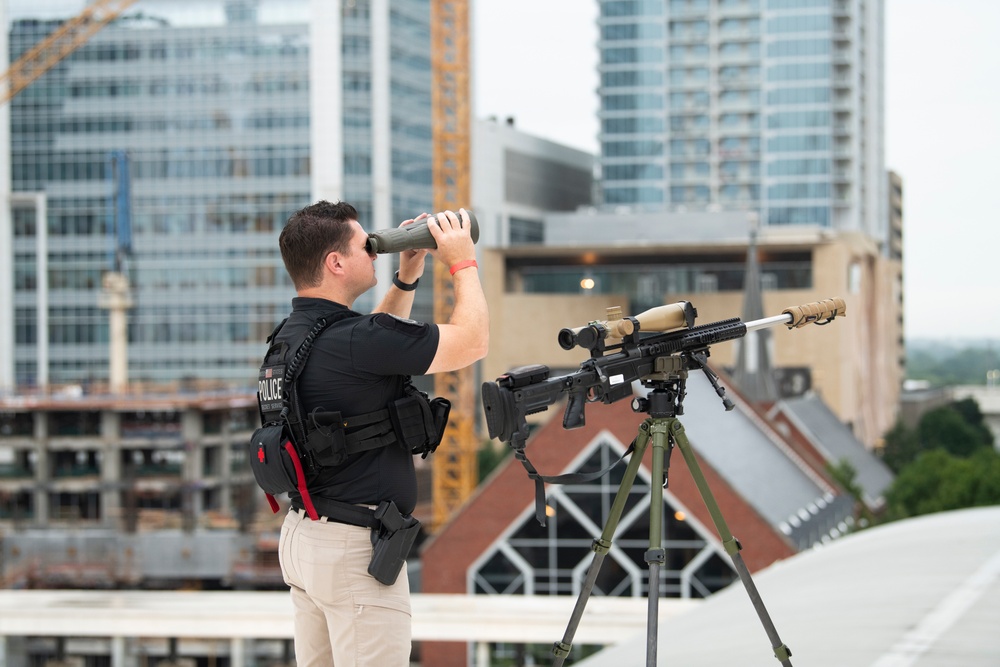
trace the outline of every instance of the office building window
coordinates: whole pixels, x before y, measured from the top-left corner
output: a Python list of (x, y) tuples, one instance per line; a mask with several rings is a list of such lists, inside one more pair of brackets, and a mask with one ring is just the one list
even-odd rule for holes
[(663, 13), (663, 5), (662, 0), (615, 0), (602, 2), (600, 6), (600, 11), (602, 16), (658, 16)]
[(829, 102), (831, 97), (831, 91), (827, 85), (822, 87), (794, 88), (785, 88), (770, 90), (767, 94), (767, 103), (773, 105), (812, 104)]
[(705, 156), (709, 154), (711, 150), (711, 142), (707, 139), (672, 139), (669, 144), (671, 156)]
[(719, 47), (719, 53), (721, 57), (725, 59), (734, 58), (739, 58), (754, 59), (759, 58), (760, 52), (760, 46), (758, 42), (754, 41), (742, 41), (736, 41), (722, 42)]
[(684, 44), (680, 45), (671, 45), (669, 52), (671, 61), (694, 60), (703, 60), (707, 58), (709, 54), (709, 47), (705, 44)]
[(722, 36), (743, 34), (754, 35), (759, 34), (760, 28), (760, 20), (757, 18), (736, 18), (732, 19), (724, 19), (719, 22), (719, 31)]
[(808, 62), (804, 63), (788, 63), (776, 65), (769, 67), (767, 71), (767, 79), (772, 82), (798, 80), (829, 79), (831, 72), (831, 67), (829, 62)]
[(767, 168), (767, 172), (768, 176), (788, 176), (822, 174), (828, 174), (830, 170), (830, 160), (819, 158), (804, 158), (802, 159), (784, 159), (778, 160), (768, 163)]
[(807, 182), (803, 183), (784, 183), (772, 185), (767, 188), (768, 199), (821, 199), (829, 197), (830, 193), (830, 184), (825, 182)]
[(770, 43), (767, 47), (767, 55), (770, 57), (782, 57), (791, 56), (798, 57), (807, 56), (828, 55), (831, 51), (831, 43), (829, 40), (807, 39), (796, 39), (794, 40), (781, 40)]
[(662, 188), (643, 187), (609, 187), (604, 189), (605, 201), (610, 204), (654, 204), (663, 203), (663, 192)]
[(662, 180), (664, 173), (663, 166), (654, 164), (625, 164), (623, 165), (605, 165), (603, 168), (603, 176), (605, 180), (613, 181), (616, 180)]
[(601, 31), (601, 38), (607, 41), (630, 40), (657, 39), (662, 39), (664, 35), (664, 26), (659, 23), (642, 23), (638, 24), (614, 24), (602, 26)]
[(664, 78), (662, 71), (658, 70), (628, 70), (626, 71), (620, 71), (606, 72), (602, 73), (602, 85), (605, 87), (626, 87), (649, 86), (662, 86)]
[(767, 7), (770, 9), (793, 9), (816, 8), (828, 8), (830, 5), (830, 0), (767, 0)]
[(611, 118), (603, 119), (602, 124), (603, 132), (607, 134), (655, 133), (663, 133), (665, 126), (664, 118), (658, 117), (651, 117), (638, 116), (626, 118)]
[(663, 108), (663, 95), (648, 93), (641, 94), (621, 95), (606, 95), (602, 97), (602, 109), (609, 111), (628, 110), (657, 110)]
[(690, 83), (707, 82), (709, 76), (709, 72), (708, 68), (700, 67), (687, 67), (683, 68), (671, 68), (669, 74), (670, 83), (676, 85), (681, 85)]
[(824, 226), (830, 226), (830, 212), (828, 207), (804, 206), (806, 207), (773, 207), (768, 210), (768, 224), (778, 225), (797, 224), (814, 224)]
[(669, 22), (669, 28), (670, 36), (675, 39), (698, 39), (707, 38), (709, 31), (709, 23), (704, 20), (678, 20)]
[(645, 47), (627, 47), (605, 48), (601, 50), (602, 63), (607, 64), (640, 63), (658, 63), (663, 61), (664, 54), (662, 47), (656, 47), (649, 46)]
[(603, 155), (607, 157), (650, 156), (657, 156), (662, 154), (663, 150), (663, 146), (662, 142), (656, 141), (621, 141), (617, 142), (603, 142)]
[(767, 25), (767, 32), (771, 34), (791, 32), (828, 31), (832, 26), (830, 14), (813, 14), (811, 15), (792, 15), (776, 17), (768, 20)]
[(669, 5), (671, 13), (682, 12), (706, 11), (709, 6), (709, 0), (670, 0), (670, 5)]
[(767, 140), (767, 150), (770, 152), (802, 152), (828, 150), (831, 145), (830, 135), (824, 134), (812, 134), (810, 135), (787, 135), (772, 137)]
[(700, 108), (704, 108), (708, 106), (709, 102), (709, 96), (707, 92), (701, 91), (687, 91), (685, 92), (671, 92), (669, 97), (671, 109)]
[(544, 226), (542, 221), (512, 216), (509, 218), (510, 240), (510, 244), (540, 244), (544, 242)]
[(708, 186), (697, 185), (693, 186), (670, 186), (670, 195), (672, 203), (708, 203), (710, 196), (710, 192)]
[(815, 110), (813, 111), (799, 111), (781, 112), (773, 113), (768, 115), (768, 127), (772, 129), (791, 128), (820, 127), (829, 126), (831, 119), (829, 111), (821, 110)]

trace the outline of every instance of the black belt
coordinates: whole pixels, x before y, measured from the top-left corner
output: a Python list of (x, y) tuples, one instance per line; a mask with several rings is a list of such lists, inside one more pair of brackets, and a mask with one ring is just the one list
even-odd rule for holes
[[(381, 522), (375, 516), (375, 510), (360, 506), (333, 500), (313, 496), (312, 502), (318, 514), (334, 522), (373, 529), (380, 528)], [(304, 511), (304, 506), (298, 501), (293, 500), (291, 504), (292, 508), (298, 511)]]

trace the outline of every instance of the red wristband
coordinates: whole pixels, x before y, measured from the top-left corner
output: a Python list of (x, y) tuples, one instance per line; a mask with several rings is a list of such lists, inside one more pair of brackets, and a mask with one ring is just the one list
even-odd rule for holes
[(455, 275), (455, 273), (463, 269), (470, 267), (474, 267), (479, 268), (475, 259), (458, 262), (450, 267), (450, 271), (451, 275)]

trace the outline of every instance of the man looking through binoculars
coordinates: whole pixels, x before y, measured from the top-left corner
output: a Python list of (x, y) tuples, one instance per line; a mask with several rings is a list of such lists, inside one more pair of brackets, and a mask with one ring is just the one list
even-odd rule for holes
[[(284, 580), (290, 587), (294, 610), (296, 663), (301, 667), (404, 667), (410, 663), (410, 592), (405, 571), (384, 575), (375, 561), (381, 539), (398, 528), (418, 525), (410, 516), (417, 498), (413, 454), (433, 451), (447, 418), (447, 408), (428, 419), (427, 397), (413, 389), (409, 376), (457, 370), (485, 357), (488, 349), (488, 308), (479, 279), (469, 213), (440, 212), (429, 227), (436, 249), (403, 249), (393, 286), (369, 316), (351, 310), (356, 299), (376, 284), (373, 251), (353, 205), (321, 201), (293, 213), (279, 237), (282, 259), (297, 291), (291, 315), (272, 335), (271, 350), (280, 350), (282, 362), (297, 357), (279, 370), (296, 367), (282, 391), (296, 393), (305, 423), (297, 437), (295, 421), (290, 436), (298, 452), (299, 488), (288, 492), (292, 503), (281, 530), (279, 556)], [(454, 309), (448, 323), (422, 323), (408, 319), (427, 253), (451, 270), (455, 291)], [(365, 516), (355, 521), (358, 508)], [(305, 360), (298, 370), (298, 356)]]

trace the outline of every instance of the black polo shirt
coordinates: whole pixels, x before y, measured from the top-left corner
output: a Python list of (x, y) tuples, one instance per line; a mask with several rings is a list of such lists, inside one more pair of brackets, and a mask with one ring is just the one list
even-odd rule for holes
[[(382, 313), (363, 315), (334, 302), (323, 299), (297, 297), (292, 300), (293, 311), (278, 335), (278, 340), (292, 339), (303, 335), (322, 316), (343, 316), (322, 332), (315, 342), (298, 382), (299, 399), (305, 415), (317, 409), (339, 412), (346, 418), (383, 409), (391, 402), (402, 397), (405, 375), (424, 375), (437, 351), (439, 332), (437, 325), (417, 322)], [(393, 500), (402, 513), (412, 513), (416, 502), (416, 482), (412, 454), (398, 445), (389, 446), (352, 455), (343, 465), (324, 467), (306, 477), (310, 496), (355, 504), (377, 504), (384, 500)], [(299, 502), (298, 494), (291, 493), (292, 502)]]

